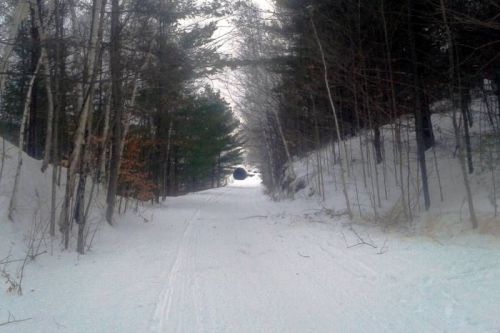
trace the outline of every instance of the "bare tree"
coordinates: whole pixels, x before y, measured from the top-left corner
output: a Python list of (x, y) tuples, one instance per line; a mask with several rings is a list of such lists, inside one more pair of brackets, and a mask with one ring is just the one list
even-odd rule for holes
[(452, 118), (456, 142), (458, 150), (459, 162), (465, 188), (471, 222), (474, 229), (478, 228), (478, 223), (475, 211), (474, 203), (467, 172), (466, 159), (464, 149), (463, 138), (457, 118), (457, 105), (456, 100), (454, 97), (454, 92), (453, 85), (456, 81), (455, 74), (456, 70), (455, 57), (455, 44), (448, 20), (446, 8), (445, 0), (440, 0), (441, 12), (449, 48), (448, 52), (449, 56), (449, 60), (450, 96), (453, 102)]
[[(328, 93), (328, 98), (332, 111), (335, 124), (335, 129), (337, 137), (339, 144), (343, 141), (341, 135), (339, 123), (335, 106), (332, 96), (330, 86), (328, 75), (328, 66), (326, 62), (325, 55), (322, 44), (317, 31), (312, 12), (311, 13), (310, 20), (319, 50), (324, 71), (324, 79), (325, 87)], [(346, 203), (347, 212), (350, 219), (353, 217), (352, 212), (347, 185), (346, 172), (347, 164), (346, 166), (347, 155), (342, 156), (342, 152), (346, 150), (340, 150), (341, 168), (341, 178), (343, 189), (344, 198)]]

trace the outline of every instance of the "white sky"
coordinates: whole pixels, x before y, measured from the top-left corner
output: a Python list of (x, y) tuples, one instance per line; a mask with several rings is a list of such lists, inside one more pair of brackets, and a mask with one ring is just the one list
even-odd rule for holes
[(273, 5), (272, 0), (254, 0), (255, 3), (259, 5), (262, 9), (267, 10), (273, 10)]
[[(233, 108), (237, 113), (236, 101), (237, 97), (234, 91), (239, 89), (230, 81), (234, 80), (233, 74), (231, 69), (225, 69), (223, 72), (214, 77), (210, 78), (213, 87), (221, 91), (221, 93), (225, 98), (233, 107)], [(219, 23), (219, 29), (215, 32), (214, 37), (221, 38), (224, 42), (220, 49), (220, 52), (231, 55), (233, 50), (237, 47), (232, 40), (232, 32), (236, 29), (229, 20), (224, 20)], [(271, 12), (274, 11), (274, 0), (253, 0), (262, 10)]]

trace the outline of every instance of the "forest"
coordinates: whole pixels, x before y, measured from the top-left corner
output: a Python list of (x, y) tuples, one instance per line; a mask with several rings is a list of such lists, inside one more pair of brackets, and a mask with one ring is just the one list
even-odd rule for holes
[[(239, 56), (260, 69), (244, 68), (237, 77), (245, 88), (240, 98), (251, 153), (259, 162), (267, 189), (277, 197), (293, 197), (295, 180), (294, 161), (328, 146), (330, 158), (317, 156), (315, 163), (318, 170), (318, 187), (324, 198), (323, 177), (334, 168), (339, 168), (338, 177), (345, 200), (346, 214), (352, 217), (354, 213), (353, 191), (358, 197), (357, 176), (369, 193), (373, 215), (377, 217), (384, 195), (387, 200), (391, 181), (399, 191), (398, 199), (401, 219), (407, 221), (444, 200), (440, 176), (448, 171), (439, 169), (436, 147), (451, 149), (452, 160), (459, 161), (462, 176), (454, 181), (463, 184), (471, 224), (476, 229), (477, 221), (469, 176), (486, 174), (491, 185), (491, 211), (497, 216), (497, 201), (500, 113), (500, 6), (496, 1), (426, 0), (393, 1), (389, 0), (352, 0), (318, 1), (276, 1), (273, 16), (249, 5), (241, 10), (238, 25), (243, 41)], [(433, 116), (446, 115), (452, 123), (450, 130), (433, 123)], [(439, 190), (431, 196), (429, 174), (434, 182), (439, 183)]]
[[(172, 1), (37, 1), (3, 1), (1, 11), (2, 22), (1, 103), (1, 136), (19, 145), (18, 170), (9, 207), (9, 218), (14, 219), (16, 207), (16, 192), (23, 150), (32, 158), (43, 160), (41, 171), (52, 177), (52, 194), (50, 234), (55, 237), (58, 228), (67, 247), (73, 225), (78, 225), (79, 235), (84, 235), (89, 207), (93, 195), (101, 186), (106, 192), (106, 220), (112, 225), (116, 210), (126, 209), (129, 200), (159, 202), (167, 197), (223, 185), (233, 166), (242, 160), (242, 137), (239, 131), (239, 120), (233, 115), (230, 105), (203, 79), (221, 68), (217, 41), (213, 38), (217, 20), (227, 12), (220, 2)], [(57, 193), (65, 194), (62, 205), (57, 200)], [(77, 248), (83, 252), (83, 237)]]
[[(53, 180), (49, 235), (61, 234), (66, 248), (75, 224), (82, 239), (92, 195), (102, 187), (106, 194), (106, 220), (113, 225), (116, 213), (145, 201), (159, 202), (167, 197), (224, 185), (233, 168), (245, 159), (259, 167), (267, 193), (276, 199), (293, 197), (297, 181), (293, 161), (329, 146), (331, 160), (318, 158), (319, 177), (337, 167), (348, 216), (355, 215), (351, 186), (355, 177), (352, 138), (358, 138), (363, 184), (368, 191), (375, 216), (391, 180), (398, 187), (401, 215), (408, 221), (421, 210), (428, 210), (439, 198), (429, 190), (429, 173), (444, 173), (431, 158), (438, 143), (431, 115), (445, 112), (452, 118), (453, 132), (445, 134), (454, 142), (453, 156), (459, 161), (472, 226), (478, 226), (469, 176), (475, 173), (488, 174), (492, 179), (495, 215), (500, 122), (500, 6), (494, 0), (375, 0), (281, 0), (270, 3), (272, 9), (264, 9), (251, 1), (137, 0), (46, 0), (6, 0), (0, 8), (1, 40), (0, 84), (2, 136), (18, 146), (17, 169), (9, 205), (9, 219), (15, 220), (17, 186), (24, 152), (42, 162), (41, 171)], [(229, 33), (217, 33), (221, 22), (232, 27)], [(216, 78), (226, 85), (225, 91), (210, 83)], [(76, 247), (83, 253), (83, 241)], [(221, 49), (230, 44), (230, 53)], [(482, 108), (472, 107), (479, 100)]]
[(496, 0), (0, 0), (0, 331), (13, 333), (52, 332), (154, 332), (281, 333), (384, 332), (500, 332), (500, 2)]

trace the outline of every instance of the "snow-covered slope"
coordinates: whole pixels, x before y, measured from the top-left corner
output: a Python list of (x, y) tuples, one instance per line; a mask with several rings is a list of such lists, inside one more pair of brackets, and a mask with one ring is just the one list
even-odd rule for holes
[[(401, 118), (403, 156), (402, 167), (406, 206), (411, 206), (409, 219), (405, 219), (402, 205), (400, 183), (399, 156), (396, 152), (393, 125), (387, 125), (382, 128), (385, 158), (383, 163), (375, 165), (371, 132), (366, 132), (359, 136), (346, 140), (346, 149), (348, 153), (348, 188), (352, 208), (357, 220), (380, 224), (385, 227), (397, 226), (413, 233), (443, 237), (452, 237), (472, 229), (466, 199), (466, 193), (458, 159), (451, 114), (447, 110), (447, 104), (443, 102), (434, 106), (436, 112), (432, 117), (436, 142), (435, 147), (426, 152), (431, 202), (431, 210), (425, 211), (418, 164), (416, 160), (416, 148), (412, 117)], [(475, 170), (473, 174), (469, 176), (477, 215), (479, 222), (479, 232), (500, 236), (500, 212), (495, 216), (495, 203), (494, 192), (500, 190), (500, 171), (497, 166), (500, 161), (500, 154), (492, 146), (498, 143), (490, 129), (484, 105), (479, 99), (472, 104), (474, 112), (474, 125), (471, 129), (473, 159)], [(303, 188), (295, 197), (301, 200), (316, 201), (326, 208), (340, 212), (346, 211), (345, 201), (343, 197), (339, 163), (333, 159), (332, 145), (294, 162), (294, 168), (297, 178), (292, 186)], [(500, 207), (500, 193), (496, 193), (496, 206)], [(335, 146), (337, 156), (339, 147)]]

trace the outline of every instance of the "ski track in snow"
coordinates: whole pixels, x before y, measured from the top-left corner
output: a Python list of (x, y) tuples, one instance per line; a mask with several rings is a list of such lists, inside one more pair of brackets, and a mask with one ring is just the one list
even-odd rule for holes
[[(340, 231), (327, 223), (312, 224), (303, 217), (286, 211), (276, 214), (276, 207), (262, 196), (259, 188), (229, 187), (196, 194), (209, 196), (187, 221), (174, 263), (165, 278), (166, 284), (160, 295), (150, 330), (157, 333), (210, 332), (445, 332), (496, 332), (500, 326), (500, 320), (493, 309), (486, 311), (470, 300), (487, 296), (486, 302), (494, 308), (500, 301), (500, 282), (493, 280), (500, 275), (498, 252), (478, 249), (445, 248), (425, 240), (403, 242), (400, 248), (380, 254), (378, 249), (363, 247), (349, 249), (341, 242)], [(493, 255), (479, 267), (473, 262), (474, 256)], [(494, 287), (488, 292), (473, 284), (481, 280)], [(462, 256), (469, 259), (460, 263)], [(383, 242), (382, 238), (376, 238), (376, 242)]]
[(185, 289), (184, 282), (179, 280), (179, 272), (181, 267), (185, 265), (187, 260), (186, 255), (187, 248), (193, 243), (186, 240), (190, 237), (193, 222), (200, 214), (202, 208), (210, 202), (214, 197), (210, 196), (195, 211), (192, 216), (186, 220), (184, 230), (182, 234), (182, 238), (177, 249), (174, 262), (172, 266), (165, 275), (165, 280), (168, 281), (160, 294), (156, 309), (152, 321), (151, 331), (156, 332), (163, 332), (165, 323), (169, 318), (172, 306), (174, 291), (174, 286), (180, 282), (182, 285), (182, 293)]

